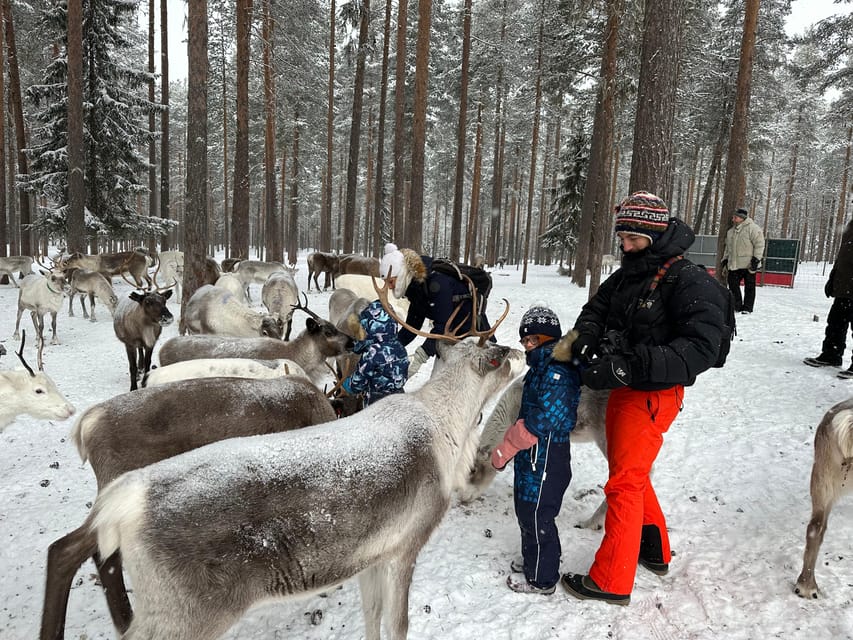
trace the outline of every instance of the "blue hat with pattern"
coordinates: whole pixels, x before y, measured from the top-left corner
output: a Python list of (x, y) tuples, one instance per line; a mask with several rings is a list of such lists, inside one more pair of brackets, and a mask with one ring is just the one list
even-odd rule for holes
[(543, 335), (558, 339), (562, 336), (561, 328), (559, 319), (552, 309), (544, 306), (533, 306), (524, 313), (519, 328), (519, 332), (520, 338), (530, 335)]

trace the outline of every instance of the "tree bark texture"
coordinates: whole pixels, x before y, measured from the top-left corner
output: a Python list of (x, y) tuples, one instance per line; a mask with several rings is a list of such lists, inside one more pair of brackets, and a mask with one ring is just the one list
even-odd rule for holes
[(264, 0), (263, 9), (263, 47), (265, 134), (264, 141), (265, 189), (266, 241), (267, 261), (281, 261), (283, 252), (276, 203), (277, 196), (276, 189), (276, 177), (275, 112), (276, 108), (275, 91), (272, 62), (273, 32), (273, 23), (271, 13), (271, 0)]
[[(463, 12), (463, 29), (459, 112), (457, 130), (457, 149), (454, 194), (449, 256), (451, 260), (458, 261), (460, 254), (461, 231), (462, 223), (462, 205), (464, 190), (467, 109), (467, 102), (471, 41), (471, 0), (465, 0)], [(466, 246), (465, 255), (469, 255), (470, 248)], [(472, 215), (474, 210), (472, 206)]]
[(86, 247), (84, 211), (85, 203), (85, 147), (83, 125), (83, 29), (82, 0), (69, 0), (67, 7), (67, 55), (68, 111), (67, 115), (68, 129), (68, 207), (66, 249), (70, 252), (85, 252)]
[(386, 108), (387, 102), (391, 14), (392, 0), (386, 0), (383, 30), (383, 50), (379, 105), (374, 200), (373, 218), (374, 222), (372, 246), (373, 256), (381, 257), (384, 243), (391, 241), (391, 229), (382, 227), (385, 219), (384, 212), (386, 208), (384, 176), (384, 152)]
[(237, 0), (236, 11), (237, 32), (236, 51), (236, 125), (232, 215), (232, 255), (244, 259), (249, 258), (249, 132), (248, 128), (249, 114), (250, 27), (252, 22), (253, 0)]
[(425, 149), (426, 125), (426, 111), (428, 95), (429, 55), (432, 0), (420, 0), (418, 4), (419, 17), (416, 50), (416, 64), (413, 109), (411, 181), (406, 229), (407, 246), (418, 252), (422, 251), (424, 193)]
[[(161, 61), (161, 103), (163, 107), (160, 118), (161, 122), (160, 187), (160, 217), (164, 219), (170, 219), (171, 215), (170, 188), (171, 184), (170, 175), (171, 166), (170, 159), (170, 138), (169, 134), (170, 114), (169, 74), (168, 21), (167, 0), (160, 0), (160, 9)], [(167, 233), (161, 239), (161, 250), (171, 250), (171, 237)], [(227, 204), (225, 214), (227, 217)]]
[(407, 0), (399, 0), (396, 39), (395, 104), (394, 157), (394, 181), (392, 205), (393, 227), (393, 238), (396, 243), (400, 244), (405, 241), (404, 235), (405, 227), (404, 210), (406, 173), (405, 164), (405, 143), (407, 135), (404, 124), (406, 93), (405, 81), (406, 77), (406, 41), (407, 19)]

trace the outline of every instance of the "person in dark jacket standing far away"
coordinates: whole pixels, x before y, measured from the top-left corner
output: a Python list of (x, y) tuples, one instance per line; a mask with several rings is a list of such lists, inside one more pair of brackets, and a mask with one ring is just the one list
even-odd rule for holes
[(560, 580), (569, 593), (579, 598), (628, 605), (638, 563), (660, 576), (667, 574), (671, 557), (666, 521), (651, 483), (650, 471), (663, 442), (663, 436), (683, 406), (685, 386), (693, 385), (697, 376), (715, 363), (724, 333), (724, 311), (727, 305), (719, 286), (703, 268), (682, 257), (696, 236), (682, 220), (671, 217), (664, 201), (649, 192), (637, 192), (625, 198), (617, 208), (615, 230), (622, 246), (621, 268), (611, 275), (582, 309), (574, 327), (577, 333), (570, 350), (576, 360), (589, 365), (582, 371), (582, 383), (593, 389), (612, 389), (605, 414), (609, 476), (605, 489), (607, 507), (604, 536), (588, 575), (568, 573)]
[[(818, 356), (805, 358), (803, 363), (815, 367), (841, 367), (843, 354), (846, 346), (846, 335), (849, 327), (853, 322), (853, 219), (847, 223), (843, 232), (834, 264), (824, 288), (825, 295), (834, 299), (827, 317), (825, 335), (821, 352)], [(836, 377), (847, 379), (853, 378), (853, 363), (850, 368), (839, 372)]]
[[(561, 551), (559, 536), (555, 521), (571, 478), (570, 434), (576, 424), (580, 390), (580, 375), (575, 365), (555, 359), (553, 349), (562, 335), (559, 319), (551, 309), (543, 306), (533, 306), (524, 313), (520, 324), (519, 333), (529, 367), (524, 379), (520, 412), (517, 420), (507, 431), (503, 440), (493, 451), (491, 461), (496, 469), (503, 470), (509, 461), (514, 458), (514, 503), (521, 534), (522, 559), (512, 561), (507, 584), (511, 590), (521, 593), (549, 595), (553, 593), (560, 578), (559, 570)], [(565, 359), (572, 358), (570, 350)]]
[[(721, 267), (728, 270), (727, 283), (732, 294), (736, 311), (745, 314), (752, 313), (754, 309), (756, 278), (756, 273), (760, 268), (765, 246), (765, 240), (761, 228), (750, 218), (746, 209), (740, 207), (732, 216), (732, 225), (727, 232), (724, 252)], [(740, 284), (742, 280), (744, 284), (743, 296), (741, 295)]]
[[(461, 332), (471, 328), (472, 297), (467, 283), (432, 269), (433, 258), (418, 254), (410, 249), (399, 249), (394, 243), (387, 243), (384, 249), (384, 254), (380, 261), (380, 276), (385, 278), (395, 297), (408, 299), (410, 304), (405, 324), (420, 330), (427, 319), (433, 320), (432, 332), (438, 334), (445, 332), (447, 322), (457, 306), (461, 307), (454, 320), (454, 324), (464, 323)], [(410, 359), (408, 374), (411, 378), (428, 359), (437, 353), (434, 338), (428, 338), (414, 353)], [(417, 335), (404, 326), (398, 333), (398, 338), (404, 346), (412, 342)], [(480, 304), (478, 315), (477, 330), (485, 330), (491, 328)], [(462, 322), (467, 317), (468, 321)]]

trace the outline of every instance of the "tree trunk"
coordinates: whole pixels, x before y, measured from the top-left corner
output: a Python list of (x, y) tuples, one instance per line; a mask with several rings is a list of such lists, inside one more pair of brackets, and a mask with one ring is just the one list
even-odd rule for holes
[(798, 114), (794, 143), (791, 152), (791, 166), (789, 175), (786, 183), (783, 210), (781, 234), (783, 238), (789, 238), (792, 199), (797, 175), (797, 168), (799, 152), (799, 133), (802, 116), (802, 104)]
[[(463, 27), (461, 73), (459, 112), (457, 130), (457, 149), (454, 196), (449, 256), (452, 261), (459, 261), (462, 220), (462, 204), (464, 187), (467, 109), (467, 99), (469, 78), (471, 23), (471, 0), (465, 0), (463, 11)], [(470, 244), (465, 248), (465, 255), (469, 256)], [(470, 236), (470, 218), (469, 220), (469, 238)], [(474, 211), (472, 206), (472, 214), (476, 215)]]
[(360, 135), (363, 106), (363, 98), (366, 58), (368, 43), (368, 31), (370, 7), (370, 0), (361, 0), (359, 38), (354, 84), (352, 114), (347, 171), (347, 189), (345, 205), (343, 248), (343, 253), (352, 253), (355, 239), (355, 215), (360, 153)]
[(589, 297), (594, 296), (600, 282), (600, 265), (606, 234), (611, 233), (609, 202), (610, 175), (614, 125), (614, 108), (616, 85), (616, 54), (621, 6), (621, 0), (607, 0), (607, 24), (605, 28), (599, 87), (591, 143), (588, 177), (581, 207), (581, 219), (578, 232), (578, 240), (572, 279), (579, 287), (586, 287), (586, 272), (589, 267), (591, 276)]
[[(9, 82), (9, 100), (13, 114), (15, 125), (18, 175), (28, 175), (28, 163), (24, 149), (27, 149), (19, 70), (13, 19), (10, 0), (2, 0), (2, 7), (5, 26), (5, 33)], [(16, 189), (19, 195), (19, 209), (20, 251), (21, 255), (34, 255), (34, 249), (31, 232), (27, 228), (31, 222), (29, 194), (25, 191)]]
[(332, 247), (331, 229), (332, 213), (332, 192), (333, 154), (334, 112), (335, 91), (334, 87), (335, 71), (336, 6), (335, 0), (331, 0), (329, 26), (329, 63), (327, 93), (326, 163), (326, 174), (324, 178), (323, 195), (321, 207), (320, 234), (318, 245), (320, 251), (329, 252)]
[[(148, 146), (149, 156), (148, 179), (148, 217), (154, 217), (158, 214), (157, 199), (157, 162), (156, 115), (153, 110), (149, 110), (148, 119), (150, 138)], [(153, 105), (156, 100), (155, 80), (154, 75), (156, 71), (154, 51), (155, 33), (155, 0), (148, 0), (148, 71), (151, 75), (148, 84), (148, 100)], [(154, 237), (149, 239), (148, 245), (151, 251), (157, 251), (157, 243)]]
[(404, 124), (405, 106), (406, 33), (407, 27), (407, 0), (399, 0), (396, 40), (395, 103), (394, 158), (394, 186), (392, 204), (393, 232), (393, 238), (396, 243), (404, 243), (405, 220), (404, 215), (404, 206), (406, 174), (405, 167), (405, 142), (407, 135)]
[[(163, 108), (161, 115), (161, 141), (160, 178), (160, 217), (164, 219), (170, 219), (171, 215), (170, 186), (170, 138), (169, 134), (170, 114), (169, 110), (170, 106), (169, 81), (168, 14), (167, 10), (168, 0), (160, 0), (161, 38), (161, 101)], [(161, 249), (169, 250), (172, 244), (170, 235), (165, 233), (161, 240)]]
[(842, 182), (840, 191), (838, 208), (833, 231), (834, 242), (831, 256), (834, 258), (840, 245), (840, 238), (846, 213), (847, 197), (847, 189), (851, 159), (851, 144), (853, 141), (853, 125), (848, 125), (848, 135), (844, 162), (842, 172)]
[(426, 115), (428, 94), (429, 56), (432, 0), (419, 0), (418, 5), (419, 12), (416, 51), (416, 64), (414, 89), (412, 136), (412, 148), (411, 181), (406, 229), (407, 246), (417, 251), (422, 251), (425, 155)]
[(502, 116), (504, 85), (504, 62), (503, 55), (506, 37), (506, 22), (507, 0), (503, 0), (502, 7), (500, 44), (499, 49), (501, 58), (498, 63), (498, 74), (495, 86), (495, 110), (494, 121), (495, 125), (494, 136), (492, 186), (491, 199), (491, 229), (487, 254), (487, 262), (491, 265), (496, 264), (501, 245), (501, 215), (503, 171), (503, 135)]
[[(68, 127), (68, 203), (66, 248), (68, 252), (86, 252), (86, 235), (84, 214), (85, 194), (85, 146), (83, 124), (83, 27), (82, 0), (70, 0), (67, 5), (68, 15), (67, 45)], [(5, 247), (5, 242), (1, 243)]]
[(266, 238), (267, 261), (282, 261), (282, 253), (281, 234), (277, 215), (276, 198), (276, 176), (275, 119), (275, 88), (272, 65), (273, 29), (273, 23), (271, 15), (271, 0), (264, 0), (263, 9), (263, 42), (264, 91), (265, 129), (264, 151), (265, 171), (265, 208), (267, 233)]
[[(737, 209), (745, 194), (745, 169), (747, 161), (748, 122), (752, 72), (759, 6), (760, 0), (746, 0), (745, 13), (735, 99), (723, 191), (722, 212), (721, 219)], [(719, 263), (723, 254), (726, 234), (728, 226), (721, 222), (718, 235), (716, 270), (720, 273)]]
[(250, 45), (250, 39), (253, 5), (253, 0), (237, 0), (236, 13), (236, 127), (232, 216), (232, 255), (244, 259), (249, 257), (249, 133), (248, 129)]
[(641, 190), (653, 192), (665, 198), (670, 194), (673, 182), (673, 165), (672, 134), (678, 86), (679, 60), (681, 49), (685, 7), (683, 0), (647, 0), (644, 15), (642, 52), (634, 132), (634, 139), (629, 192)]
[[(3, 15), (0, 9), (0, 184), (4, 184), (6, 173), (6, 129), (5, 106), (6, 102), (5, 77), (5, 57), (4, 48), (5, 40), (2, 27)], [(11, 226), (8, 219), (7, 202), (7, 192), (5, 188), (0, 195), (0, 257), (5, 257), (9, 255), (7, 248), (10, 239), (7, 230), (7, 225)], [(80, 2), (73, 0), (69, 5), (68, 10), (70, 15), (72, 10), (80, 11)], [(69, 40), (74, 35), (71, 23), (72, 19), (69, 14)], [(0, 279), (0, 284), (8, 284), (8, 275), (3, 275)], [(82, 19), (79, 16), (75, 19), (80, 23)], [(69, 140), (69, 156), (72, 151)], [(69, 60), (69, 76), (70, 73), (71, 60)], [(71, 99), (69, 95), (69, 108), (71, 103)], [(81, 30), (81, 26), (76, 27)], [(69, 77), (69, 86), (71, 81)]]
[(385, 201), (384, 169), (385, 125), (388, 82), (388, 75), (392, 0), (386, 0), (383, 33), (383, 52), (380, 91), (377, 142), (376, 170), (374, 194), (374, 205), (373, 256), (382, 256), (383, 244), (391, 241), (391, 229), (384, 226), (386, 206)]
[(294, 111), (293, 149), (291, 161), (292, 168), (291, 183), (291, 205), (288, 226), (287, 248), (288, 258), (288, 263), (292, 265), (296, 264), (298, 256), (298, 192), (299, 170), (299, 113), (298, 108)]
[(479, 211), (479, 201), (482, 167), (482, 103), (479, 103), (478, 110), (475, 139), (474, 162), (470, 208), (465, 253), (465, 262), (472, 265), (478, 239)]
[(188, 84), (186, 208), (182, 244), (185, 254), (185, 266), (183, 284), (183, 300), (184, 306), (193, 294), (205, 281), (208, 229), (207, 122), (208, 42), (207, 0), (188, 0)]

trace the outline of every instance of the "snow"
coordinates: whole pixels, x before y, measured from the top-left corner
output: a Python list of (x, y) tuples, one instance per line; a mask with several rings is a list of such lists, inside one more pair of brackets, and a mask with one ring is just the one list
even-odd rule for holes
[[(810, 504), (808, 489), (815, 426), (828, 408), (851, 395), (853, 381), (836, 379), (834, 370), (803, 366), (801, 358), (818, 354), (830, 301), (823, 296), (826, 264), (802, 263), (794, 288), (759, 287), (755, 314), (738, 317), (738, 332), (726, 368), (705, 372), (686, 393), (684, 410), (670, 429), (654, 470), (654, 483), (669, 524), (674, 557), (669, 575), (661, 578), (639, 567), (630, 607), (575, 600), (560, 588), (550, 597), (514, 594), (505, 585), (511, 559), (518, 554), (519, 536), (512, 504), (512, 470), (502, 472), (480, 498), (469, 505), (454, 504), (419, 556), (410, 594), (410, 638), (464, 639), (486, 635), (490, 640), (567, 638), (666, 639), (853, 638), (853, 499), (842, 499), (833, 512), (816, 568), (820, 599), (803, 601), (792, 592), (800, 567)], [(0, 489), (0, 639), (23, 640), (38, 634), (48, 544), (81, 524), (95, 495), (96, 483), (88, 464), (82, 464), (68, 435), (75, 418), (59, 423), (20, 417), (0, 435), (0, 458), (5, 478)], [(79, 411), (130, 388), (125, 354), (105, 313), (95, 324), (61, 310), (58, 326), (59, 346), (45, 346), (45, 368)], [(356, 579), (323, 594), (261, 605), (249, 611), (224, 637), (233, 640), (283, 638), (350, 640), (365, 637)], [(570, 328), (588, 293), (556, 274), (556, 266), (530, 266), (526, 286), (514, 265), (495, 270), (489, 317), (498, 317), (504, 297), (512, 303), (510, 314), (497, 333), (501, 344), (518, 345), (517, 325), (528, 306), (545, 301), (559, 314), (564, 330)], [(593, 445), (573, 446), (573, 477), (559, 519), (565, 571), (586, 572), (600, 541), (602, 532), (575, 528), (600, 503), (607, 464)], [(90, 561), (79, 570), (70, 597), (66, 637), (75, 640), (116, 637)], [(0, 335), (9, 353), (0, 363), (1, 368), (15, 368), (13, 332), (17, 291), (7, 285), (0, 288)], [(309, 293), (310, 308), (325, 316), (330, 292)], [(30, 320), (22, 318), (29, 336), (25, 356), (35, 362)], [(416, 389), (428, 378), (430, 363), (406, 387)], [(307, 271), (303, 253), (296, 282), (303, 287)], [(177, 334), (178, 322), (164, 329), (162, 340)], [(128, 294), (129, 286), (119, 280), (115, 286), (120, 296)], [(169, 302), (176, 317), (180, 306)]]

